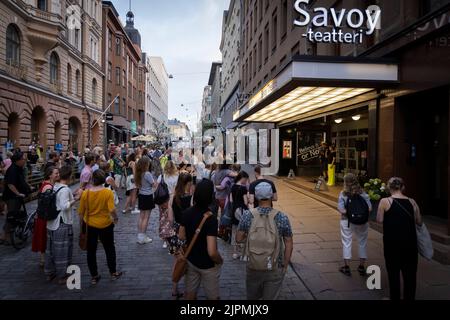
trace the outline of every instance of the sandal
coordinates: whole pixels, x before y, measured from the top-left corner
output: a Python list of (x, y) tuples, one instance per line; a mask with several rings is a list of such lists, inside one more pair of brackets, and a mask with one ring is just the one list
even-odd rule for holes
[(361, 276), (366, 276), (367, 274), (366, 268), (362, 265), (361, 264), (358, 268), (358, 271)]
[(99, 275), (97, 276), (92, 278), (91, 280), (91, 284), (94, 285), (98, 284), (99, 280), (100, 282), (101, 276)]
[(182, 293), (178, 293), (178, 292), (176, 293), (172, 293), (172, 297), (175, 298), (176, 298), (176, 300), (182, 299), (181, 298), (185, 295)]
[(112, 274), (111, 275), (111, 280), (114, 281), (118, 280), (123, 274), (123, 272), (117, 272)]
[(345, 275), (347, 276), (351, 276), (351, 271), (349, 266), (345, 266), (341, 267), (339, 271)]

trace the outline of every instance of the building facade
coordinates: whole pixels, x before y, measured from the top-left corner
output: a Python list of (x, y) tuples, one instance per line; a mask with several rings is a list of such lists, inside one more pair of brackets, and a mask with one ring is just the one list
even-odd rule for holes
[(123, 26), (118, 13), (110, 1), (103, 1), (103, 27), (104, 33), (103, 52), (104, 62), (103, 67), (105, 74), (104, 109), (108, 108), (107, 112), (113, 114), (113, 121), (107, 121), (107, 142), (116, 144), (129, 142), (134, 135), (140, 134), (143, 130), (144, 125), (145, 93), (145, 81), (146, 67), (141, 61), (142, 55), (140, 46), (141, 42), (139, 33), (134, 27), (134, 15), (130, 10), (127, 14), (125, 27)]
[(229, 8), (224, 14), (222, 28), (222, 38), (220, 48), (222, 55), (222, 63), (221, 84), (222, 88), (221, 93), (221, 110), (220, 110), (222, 126), (225, 128), (231, 128), (236, 126), (232, 122), (232, 115), (239, 108), (240, 92), (240, 70), (241, 66), (239, 53), (241, 36), (241, 0), (231, 0)]
[(212, 99), (211, 94), (211, 86), (207, 85), (209, 86), (205, 86), (203, 93), (202, 102), (202, 106), (201, 117), (202, 127), (206, 127), (212, 125), (211, 110)]
[[(285, 0), (275, 1), (244, 1), (241, 60), (242, 64), (242, 91), (250, 97), (233, 116), (235, 122), (273, 125), (280, 129), (280, 175), (287, 175), (292, 168), (301, 176), (317, 177), (321, 172), (317, 151), (324, 140), (337, 147), (337, 179), (350, 172), (363, 176), (378, 177), (385, 181), (392, 176), (400, 176), (405, 179), (409, 195), (417, 200), (424, 215), (445, 226), (450, 235), (449, 202), (450, 164), (449, 159), (450, 59), (450, 1), (350, 1), (316, 1), (309, 3)], [(322, 7), (329, 12), (341, 12), (344, 22), (333, 21), (330, 13), (326, 22), (314, 9)], [(378, 16), (381, 23), (371, 26), (367, 21)], [(360, 10), (362, 18), (358, 22), (356, 10)], [(372, 18), (363, 18), (367, 9)], [(353, 17), (347, 14), (353, 9)]]
[(191, 133), (189, 128), (187, 124), (176, 119), (173, 119), (168, 121), (169, 134), (170, 134), (171, 140), (173, 142), (183, 141), (184, 142), (190, 142), (192, 137), (191, 138)]
[(211, 88), (211, 120), (213, 125), (222, 125), (218, 120), (221, 116), (221, 98), (222, 86), (221, 82), (222, 64), (221, 62), (213, 62), (212, 65), (208, 84)]
[(169, 78), (163, 59), (160, 57), (146, 57), (146, 60), (148, 72), (146, 78), (146, 104), (145, 109), (146, 111), (145, 134), (152, 134), (167, 130), (168, 120), (168, 86)]
[(56, 144), (62, 144), (64, 150), (82, 151), (86, 146), (92, 146), (102, 142), (103, 136), (103, 123), (96, 121), (102, 110), (103, 79), (101, 50), (102, 34), (101, 2), (96, 0), (74, 1), (37, 1), (7, 0), (0, 3), (0, 143), (3, 147), (7, 141), (12, 142), (14, 147), (26, 150), (28, 146), (34, 142), (42, 146), (46, 150), (49, 146), (52, 150)]

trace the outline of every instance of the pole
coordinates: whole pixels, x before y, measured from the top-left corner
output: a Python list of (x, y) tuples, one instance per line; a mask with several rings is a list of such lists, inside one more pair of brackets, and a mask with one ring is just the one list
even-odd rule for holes
[(118, 93), (117, 95), (109, 105), (99, 117), (92, 126), (91, 129), (92, 130), (95, 126), (96, 125), (100, 122), (98, 121), (103, 118), (103, 117), (108, 111), (111, 107), (114, 102), (118, 99), (120, 95)]

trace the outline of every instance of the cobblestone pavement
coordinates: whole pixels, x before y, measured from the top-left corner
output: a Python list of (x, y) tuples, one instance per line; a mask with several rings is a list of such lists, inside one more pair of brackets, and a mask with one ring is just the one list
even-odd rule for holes
[[(31, 252), (31, 245), (18, 252), (11, 247), (0, 246), (0, 299), (141, 299), (164, 300), (171, 299), (171, 271), (173, 259), (162, 246), (162, 241), (157, 237), (158, 221), (158, 213), (156, 209), (152, 214), (149, 231), (154, 243), (143, 246), (136, 244), (136, 233), (137, 215), (120, 215), (120, 220), (115, 232), (116, 238), (118, 268), (126, 273), (122, 278), (114, 283), (109, 280), (104, 253), (100, 244), (98, 254), (99, 272), (104, 276), (97, 286), (91, 287), (86, 261), (86, 254), (80, 251), (75, 240), (73, 263), (81, 267), (82, 275), (82, 291), (70, 291), (64, 286), (46, 283), (43, 273), (38, 266), (39, 256)], [(285, 279), (280, 299), (287, 300), (303, 300), (320, 299), (378, 300), (388, 297), (387, 282), (382, 251), (382, 234), (370, 229), (368, 244), (369, 264), (381, 266), (382, 276), (382, 290), (371, 291), (367, 289), (366, 280), (354, 271), (352, 278), (337, 272), (341, 262), (342, 249), (340, 240), (339, 217), (337, 211), (303, 194), (280, 180), (273, 179), (277, 186), (279, 199), (274, 206), (289, 215), (294, 233), (294, 250), (291, 267)], [(419, 264), (417, 299), (450, 299), (450, 267), (420, 259)], [(221, 276), (221, 297), (225, 300), (245, 300), (245, 263), (231, 260), (231, 247), (219, 239), (219, 249), (225, 260)], [(357, 269), (358, 261), (354, 260), (351, 265), (353, 270)], [(34, 201), (27, 206), (31, 210), (37, 205)], [(353, 256), (357, 259), (357, 249), (354, 244)], [(4, 217), (0, 217), (0, 225), (3, 225)], [(78, 224), (74, 233), (78, 235)], [(201, 292), (199, 299), (205, 298)]]
[[(159, 224), (157, 209), (152, 212), (148, 235), (154, 240), (152, 244), (142, 245), (136, 244), (137, 215), (119, 215), (120, 219), (115, 231), (118, 270), (126, 272), (122, 278), (114, 282), (110, 281), (103, 248), (100, 244), (97, 252), (99, 272), (103, 277), (96, 287), (91, 287), (85, 252), (81, 252), (77, 244), (77, 236), (74, 240), (73, 264), (81, 267), (82, 277), (82, 289), (71, 291), (55, 282), (47, 284), (45, 276), (39, 266), (39, 254), (31, 253), (31, 244), (18, 252), (12, 247), (0, 246), (0, 300), (9, 299), (122, 299), (140, 300), (142, 299), (161, 300), (171, 299), (171, 272), (174, 258), (168, 254), (168, 250), (162, 247), (163, 243), (159, 238), (157, 232)], [(225, 261), (223, 267), (221, 275), (221, 298), (225, 300), (245, 300), (245, 262), (231, 260), (232, 250), (230, 246), (219, 239), (219, 249)], [(284, 284), (280, 299), (313, 299), (292, 269), (289, 269)], [(27, 205), (28, 211), (36, 207), (36, 201)], [(79, 231), (78, 224), (74, 224), (76, 236)], [(4, 217), (0, 217), (0, 225), (3, 225)], [(205, 299), (201, 291), (198, 299)], [(182, 282), (180, 288), (184, 287)]]

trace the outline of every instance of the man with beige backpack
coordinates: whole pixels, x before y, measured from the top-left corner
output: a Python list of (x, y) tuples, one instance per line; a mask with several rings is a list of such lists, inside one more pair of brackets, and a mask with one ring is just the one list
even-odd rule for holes
[(258, 207), (249, 211), (245, 211), (240, 221), (236, 238), (236, 242), (245, 242), (245, 247), (243, 255), (243, 260), (247, 261), (247, 273), (246, 277), (247, 297), (248, 300), (276, 300), (281, 290), (283, 281), (289, 264), (293, 249), (293, 237), (291, 225), (287, 215), (277, 210), (272, 208), (272, 200), (273, 194), (272, 187), (269, 183), (263, 182), (257, 185), (255, 189), (255, 197), (258, 201)]

